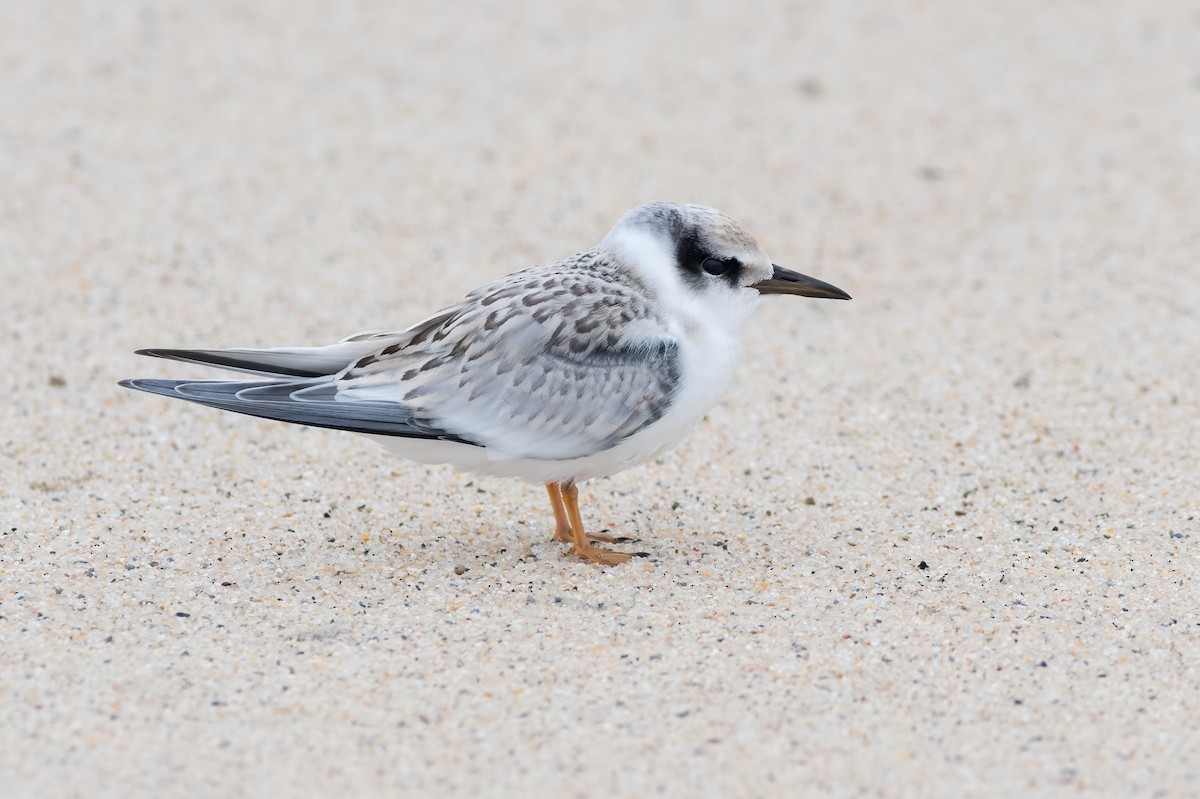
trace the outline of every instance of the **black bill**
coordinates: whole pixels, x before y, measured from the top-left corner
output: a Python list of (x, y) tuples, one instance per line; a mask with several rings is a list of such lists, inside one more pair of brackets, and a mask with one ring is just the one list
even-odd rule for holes
[(771, 278), (751, 285), (762, 294), (785, 294), (819, 298), (850, 300), (851, 296), (844, 291), (830, 284), (774, 264), (774, 272)]

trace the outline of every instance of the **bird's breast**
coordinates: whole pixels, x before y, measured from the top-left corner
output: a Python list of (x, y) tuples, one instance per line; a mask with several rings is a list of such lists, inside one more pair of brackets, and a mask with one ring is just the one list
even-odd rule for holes
[(668, 412), (653, 426), (654, 437), (662, 440), (664, 449), (674, 445), (694, 427), (720, 399), (729, 384), (737, 366), (740, 350), (738, 337), (709, 331), (687, 336), (681, 349), (682, 367), (676, 395)]

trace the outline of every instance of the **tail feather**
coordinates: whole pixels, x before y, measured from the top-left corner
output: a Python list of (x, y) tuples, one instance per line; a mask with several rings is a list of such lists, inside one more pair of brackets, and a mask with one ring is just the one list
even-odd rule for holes
[(356, 337), (328, 346), (257, 349), (245, 348), (215, 349), (184, 349), (154, 348), (137, 350), (137, 354), (179, 361), (206, 365), (264, 376), (278, 376), (304, 378), (319, 378), (335, 375), (361, 358), (400, 340), (402, 334), (374, 334), (364, 337)]
[(380, 435), (453, 441), (467, 444), (472, 443), (415, 417), (409, 410), (394, 402), (338, 399), (335, 385), (311, 381), (247, 381), (143, 379), (120, 380), (121, 386), (256, 417), (325, 428)]

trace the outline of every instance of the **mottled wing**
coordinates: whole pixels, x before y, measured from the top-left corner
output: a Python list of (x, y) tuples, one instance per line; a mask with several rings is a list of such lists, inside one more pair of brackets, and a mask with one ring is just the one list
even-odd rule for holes
[(679, 343), (651, 305), (591, 253), (566, 262), (524, 270), (475, 291), (457, 306), (429, 319), (404, 345), (394, 345), (363, 359), (339, 380), (339, 392), (346, 400), (399, 401), (420, 424), (486, 447), (492, 457), (561, 460), (587, 456), (612, 447), (664, 416), (675, 397), (680, 374)]

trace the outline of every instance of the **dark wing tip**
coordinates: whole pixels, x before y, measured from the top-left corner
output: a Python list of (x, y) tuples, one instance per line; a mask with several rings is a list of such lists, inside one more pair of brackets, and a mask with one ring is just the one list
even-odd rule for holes
[(133, 378), (118, 381), (118, 385), (124, 388), (167, 396), (177, 396), (175, 388), (185, 381), (153, 378)]
[(138, 355), (161, 358), (179, 360), (190, 360), (194, 358), (196, 351), (183, 349), (161, 348), (145, 348), (136, 350), (134, 354)]
[(137, 378), (118, 381), (120, 386), (251, 416), (309, 426), (377, 435), (444, 440), (471, 445), (475, 443), (451, 432), (421, 423), (397, 403), (372, 401), (362, 402), (339, 402), (332, 395), (337, 392), (332, 385), (313, 385), (331, 396), (321, 401), (297, 399), (291, 396), (293, 390), (304, 387), (305, 383), (270, 381), (177, 380), (152, 378)]
[(142, 348), (134, 351), (134, 354), (144, 356), (177, 360), (190, 360), (194, 351), (183, 349), (161, 348)]
[(147, 348), (135, 350), (135, 354), (263, 375), (309, 378), (325, 377), (331, 373), (327, 368), (307, 368), (303, 360), (297, 361), (295, 354), (287, 351), (231, 349), (206, 350), (202, 349)]

